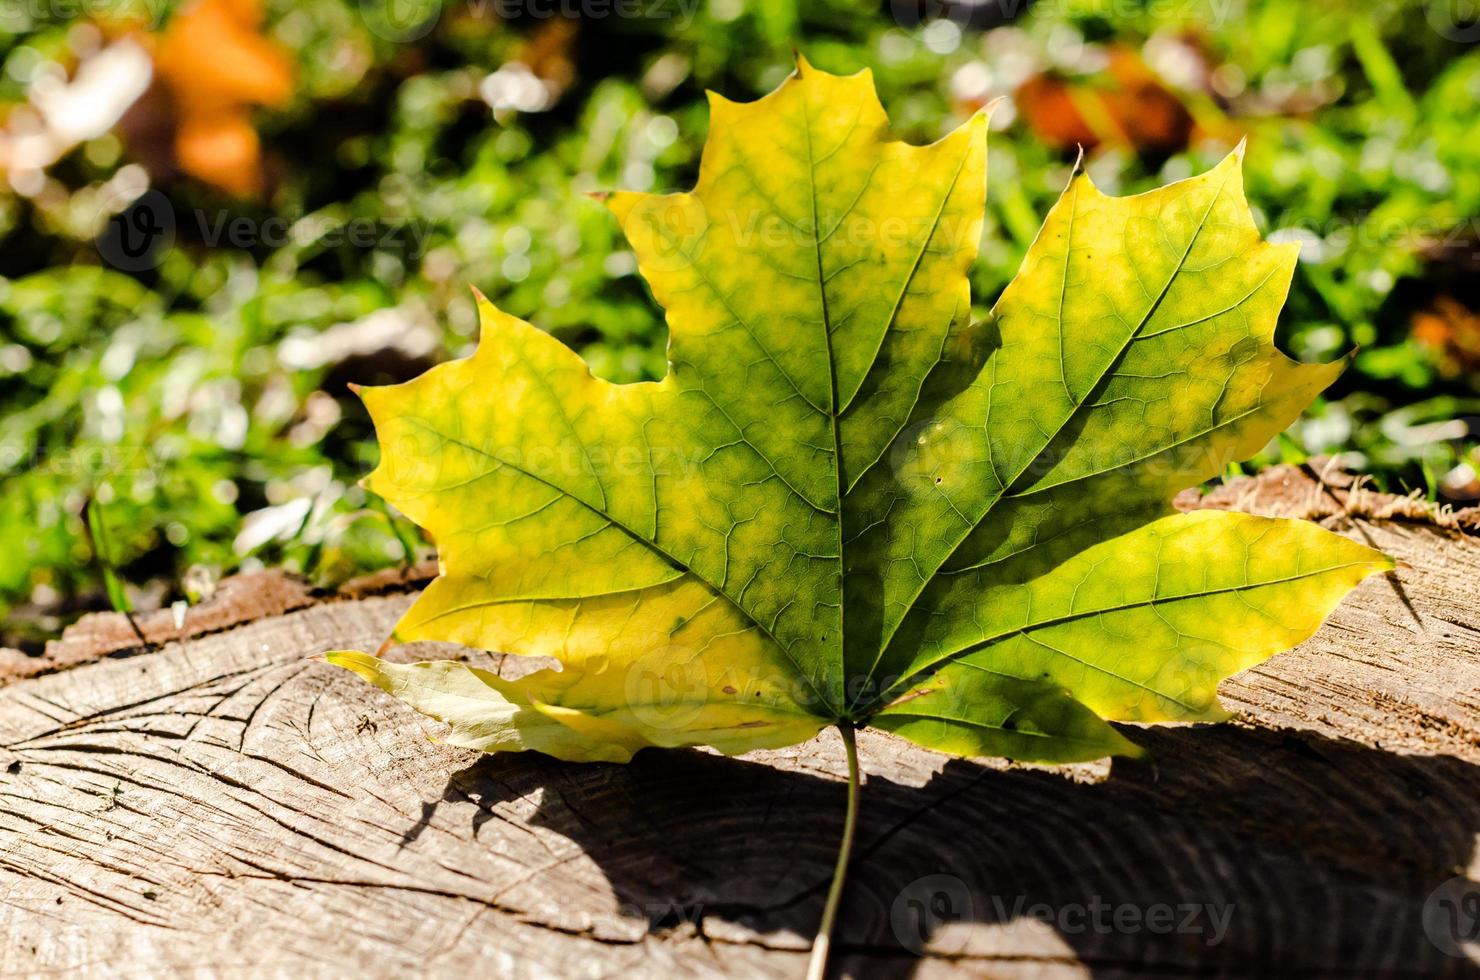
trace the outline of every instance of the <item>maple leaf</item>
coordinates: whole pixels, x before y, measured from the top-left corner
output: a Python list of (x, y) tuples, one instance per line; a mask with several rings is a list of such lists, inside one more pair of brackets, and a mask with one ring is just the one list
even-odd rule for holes
[(483, 334), (475, 354), (400, 385), (362, 390), (383, 450), (368, 485), (429, 531), (438, 544), (441, 572), (397, 626), (397, 640), (445, 640), (487, 650), (552, 658), (561, 665), (514, 681), (452, 661), (403, 665), (348, 651), (328, 656), (452, 728), (448, 743), (488, 751), (533, 749), (565, 759), (624, 761), (644, 746), (708, 745), (728, 754), (795, 743), (837, 724), (850, 756), (849, 838), (857, 793), (853, 729), (870, 724), (945, 753), (1060, 762), (1139, 751), (1109, 723), (1222, 719), (1217, 682), (1305, 639), (1363, 576), (1393, 567), (1387, 557), (1310, 523), (1211, 511), (1174, 515), (1170, 498), (1253, 454), (1290, 423), (1343, 366), (1294, 364), (1271, 343), (1298, 249), (1262, 242), (1243, 197), (1237, 151), (1208, 173), (1135, 198), (1109, 198), (1075, 175), (992, 314), (973, 322), (967, 276), (981, 232), (987, 170), (984, 113), (929, 147), (890, 141), (869, 73), (837, 78), (802, 63), (777, 92), (745, 106), (711, 95), (711, 128), (695, 190), (670, 196), (619, 192), (608, 199), (669, 322), (669, 372), (661, 382), (619, 385), (600, 380), (562, 343), (478, 298)]

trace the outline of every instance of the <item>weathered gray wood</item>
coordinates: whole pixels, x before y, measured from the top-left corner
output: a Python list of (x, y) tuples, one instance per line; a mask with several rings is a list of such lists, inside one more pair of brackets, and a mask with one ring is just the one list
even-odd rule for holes
[[(798, 975), (833, 858), (842, 807), (842, 754), (835, 736), (737, 761), (698, 752), (643, 752), (631, 766), (566, 765), (535, 756), (483, 758), (428, 741), (436, 727), (349, 676), (305, 657), (338, 646), (377, 647), (409, 597), (389, 596), (315, 605), (137, 655), (105, 659), (0, 687), (0, 973), (335, 975), (645, 976)], [(1419, 914), (1430, 891), (1457, 874), (1480, 879), (1480, 544), (1416, 525), (1358, 523), (1349, 530), (1404, 558), (1411, 567), (1364, 584), (1310, 643), (1224, 686), (1237, 724), (1134, 732), (1155, 760), (1048, 769), (946, 760), (886, 736), (865, 734), (859, 744), (867, 773), (859, 849), (838, 944), (838, 966), (852, 975), (1141, 976), (1149, 974), (1455, 976), (1476, 974), (1474, 963), (1446, 955), (1427, 938)], [(1188, 932), (1154, 932), (1141, 919), (1157, 906), (1210, 905), (1229, 922), (1216, 944), (1206, 907)], [(916, 910), (931, 903), (948, 921), (918, 943)]]

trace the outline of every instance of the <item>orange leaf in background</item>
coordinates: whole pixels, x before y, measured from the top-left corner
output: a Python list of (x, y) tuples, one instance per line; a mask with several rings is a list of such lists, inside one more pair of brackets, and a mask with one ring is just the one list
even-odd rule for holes
[(1063, 150), (1107, 144), (1128, 146), (1139, 152), (1173, 153), (1186, 147), (1193, 131), (1193, 117), (1176, 94), (1167, 88), (1135, 52), (1124, 48), (1114, 48), (1105, 74), (1083, 82), (1070, 82), (1046, 72), (1032, 77), (1021, 85), (1013, 96), (1028, 125), (1043, 142)]
[(176, 156), (180, 167), (184, 172), (217, 186), (239, 197), (257, 196), (262, 189), (260, 140), (250, 121), (241, 113), (223, 112), (213, 115), (182, 119), (175, 141)]
[(1412, 336), (1421, 344), (1434, 350), (1438, 357), (1440, 371), (1452, 377), (1467, 372), (1480, 372), (1480, 315), (1450, 295), (1441, 292), (1427, 307), (1414, 313), (1412, 320)]
[(181, 170), (240, 197), (260, 194), (263, 183), (260, 142), (249, 115), (254, 106), (280, 106), (287, 103), (293, 95), (293, 69), (284, 51), (260, 35), (263, 14), (258, 0), (200, 0), (174, 16), (156, 42), (155, 69), (171, 95), (179, 118), (173, 145)]

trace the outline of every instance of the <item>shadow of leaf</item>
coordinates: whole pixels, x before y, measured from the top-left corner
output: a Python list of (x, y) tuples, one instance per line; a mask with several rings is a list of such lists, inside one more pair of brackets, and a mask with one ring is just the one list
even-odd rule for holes
[[(882, 774), (866, 778), (858, 844), (835, 945), (835, 971), (854, 976), (911, 976), (924, 957), (954, 961), (972, 970), (1080, 962), (1096, 977), (1215, 973), (1221, 975), (1476, 976), (1475, 965), (1446, 955), (1426, 936), (1421, 912), (1427, 895), (1468, 866), (1480, 820), (1480, 768), (1451, 757), (1402, 756), (1309, 732), (1223, 727), (1140, 730), (1155, 763), (1116, 762), (1111, 778), (1089, 785), (1048, 770), (991, 768), (952, 759), (921, 787), (890, 780), (891, 764), (915, 751), (892, 739), (873, 740), (864, 760)], [(652, 932), (688, 922), (713, 940), (759, 941), (796, 951), (798, 965), (817, 923), (842, 820), (843, 787), (831, 778), (697, 752), (649, 750), (626, 766), (562, 764), (542, 757), (487, 757), (450, 777), (442, 800), (475, 803), (474, 831), (513, 799), (541, 795), (529, 826), (549, 829), (576, 843), (608, 881), (623, 915), (647, 919)], [(537, 873), (503, 898), (515, 905), (550, 885)], [(429, 803), (408, 841), (431, 819), (437, 805)]]

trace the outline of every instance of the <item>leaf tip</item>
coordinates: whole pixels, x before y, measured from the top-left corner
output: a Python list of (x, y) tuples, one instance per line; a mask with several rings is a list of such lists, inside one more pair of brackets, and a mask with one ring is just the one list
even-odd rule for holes
[(1086, 156), (1083, 144), (1077, 144), (1076, 149), (1076, 157), (1070, 172), (1070, 184), (1076, 178), (1080, 176), (1088, 176), (1084, 166), (1085, 156)]
[(373, 683), (378, 683), (377, 658), (359, 651), (347, 650), (334, 650), (325, 652), (309, 659), (315, 660), (348, 670)]
[(1312, 368), (1320, 368), (1325, 367), (1334, 368), (1334, 372), (1327, 384), (1332, 383), (1353, 365), (1361, 349), (1360, 345), (1356, 345), (1346, 352), (1333, 358), (1329, 363), (1302, 364), (1301, 367)]
[(1121, 735), (1119, 739), (1119, 743), (1112, 751), (1112, 755), (1133, 760), (1143, 760), (1149, 758), (1150, 754), (1147, 749), (1133, 741)]
[(714, 90), (705, 89), (706, 100), (711, 114), (711, 128), (715, 125), (718, 114), (739, 104)]

